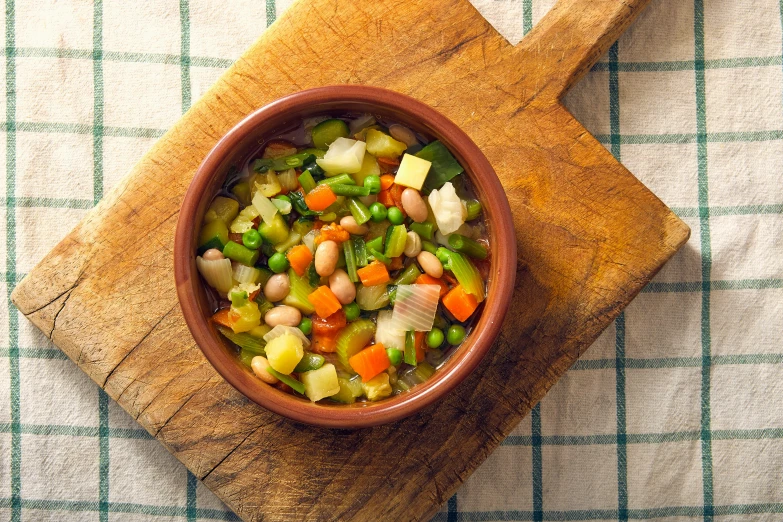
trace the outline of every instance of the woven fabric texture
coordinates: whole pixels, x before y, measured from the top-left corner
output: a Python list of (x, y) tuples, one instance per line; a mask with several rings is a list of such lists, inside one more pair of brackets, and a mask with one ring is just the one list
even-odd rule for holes
[[(598, 139), (692, 228), (692, 238), (434, 518), (439, 521), (639, 520), (748, 522), (783, 519), (783, 169), (783, 3), (778, 0), (656, 0), (567, 97), (566, 104)], [(6, 298), (0, 306), (0, 520), (115, 521), (236, 520), (235, 516), (9, 304), (10, 291), (291, 2), (254, 0), (7, 0), (1, 20), (6, 32), (0, 110), (5, 114), (0, 151), (6, 174), (0, 178), (0, 270)], [(474, 0), (475, 6), (512, 42), (519, 41), (552, 6), (553, 0)]]

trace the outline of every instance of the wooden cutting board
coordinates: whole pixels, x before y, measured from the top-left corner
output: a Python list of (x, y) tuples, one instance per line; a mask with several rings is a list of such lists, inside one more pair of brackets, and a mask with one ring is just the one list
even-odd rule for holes
[[(375, 1), (299, 0), (279, 19), (152, 149), (121, 183), (18, 285), (12, 296), (15, 305), (83, 370), (227, 504), (246, 520), (421, 520), (431, 517), (690, 235), (688, 228), (605, 150), (558, 102), (566, 90), (595, 63), (649, 0), (562, 0), (517, 47), (509, 45), (466, 0)], [(432, 105), (463, 128), (485, 153), (506, 188), (514, 215), (519, 257), (514, 303), (498, 342), (477, 371), (441, 403), (394, 425), (350, 432), (314, 428), (290, 422), (249, 402), (220, 378), (201, 354), (187, 330), (177, 302), (172, 266), (174, 232), (182, 197), (200, 161), (221, 136), (248, 113), (277, 98), (305, 88), (338, 83), (364, 83), (400, 91)]]

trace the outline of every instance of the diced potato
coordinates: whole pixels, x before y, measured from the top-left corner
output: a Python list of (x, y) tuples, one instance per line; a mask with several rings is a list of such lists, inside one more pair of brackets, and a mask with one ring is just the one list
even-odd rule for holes
[(372, 175), (380, 176), (380, 169), (377, 161), (375, 157), (366, 151), (359, 172), (353, 174), (353, 178), (358, 186), (362, 186), (365, 178)]
[(397, 158), (409, 147), (404, 143), (396, 140), (390, 136), (376, 129), (368, 129), (366, 135), (367, 151), (377, 157), (393, 158)]
[(287, 375), (291, 373), (304, 355), (303, 344), (300, 338), (290, 334), (285, 334), (268, 342), (265, 349), (268, 361), (273, 369), (283, 374)]
[(232, 330), (237, 333), (247, 332), (260, 325), (261, 319), (260, 311), (257, 303), (253, 301), (250, 301), (239, 307), (232, 307), (230, 312), (238, 314), (239, 319), (232, 324)]
[(406, 153), (402, 159), (394, 181), (397, 184), (420, 190), (423, 185), (431, 166), (431, 162)]
[(227, 225), (236, 217), (239, 212), (239, 204), (236, 200), (226, 197), (218, 196), (212, 202), (205, 216), (204, 222), (207, 223), (219, 219)]
[(261, 339), (263, 339), (264, 335), (270, 332), (272, 328), (265, 324), (262, 324), (253, 328), (248, 333), (254, 337)]
[(300, 379), (305, 389), (305, 395), (313, 402), (332, 396), (340, 392), (340, 387), (335, 366), (332, 364), (326, 364), (319, 369), (301, 373)]
[(371, 401), (379, 400), (387, 397), (391, 395), (392, 391), (389, 378), (389, 374), (384, 372), (380, 374), (368, 381), (362, 384), (367, 399)]
[(360, 141), (353, 140), (345, 138), (337, 138), (330, 146), (323, 158), (317, 159), (316, 162), (320, 167), (326, 171), (327, 175), (334, 175), (342, 173), (354, 174), (360, 172), (365, 152), (365, 143)]
[(230, 225), (230, 231), (233, 233), (243, 233), (249, 230), (253, 227), (253, 220), (260, 215), (254, 206), (250, 205), (243, 209), (233, 220)]

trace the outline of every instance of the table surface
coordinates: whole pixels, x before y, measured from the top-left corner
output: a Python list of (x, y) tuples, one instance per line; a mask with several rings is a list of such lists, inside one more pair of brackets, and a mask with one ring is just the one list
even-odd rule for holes
[[(780, 519), (783, 508), (783, 251), (783, 48), (781, 3), (771, 0), (653, 0), (648, 10), (566, 98), (566, 105), (614, 154), (693, 229), (690, 241), (436, 516), (436, 520), (596, 520), (639, 519), (748, 521)], [(3, 94), (6, 175), (0, 183), (5, 195), (0, 231), (6, 293), (63, 237), (290, 2), (181, 0), (111, 1), (8, 1), (5, 12), (6, 53)], [(0, 310), (0, 431), (0, 520), (235, 520), (233, 514), (7, 303)], [(510, 42), (518, 41), (555, 2), (543, 0), (473, 0), (474, 5)]]

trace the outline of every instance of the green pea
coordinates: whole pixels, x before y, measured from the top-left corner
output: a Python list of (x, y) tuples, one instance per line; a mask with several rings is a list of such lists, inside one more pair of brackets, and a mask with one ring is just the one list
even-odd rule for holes
[(359, 305), (355, 301), (346, 305), (343, 308), (348, 322), (356, 320), (359, 316), (361, 312)]
[(381, 182), (379, 176), (372, 175), (366, 177), (363, 182), (363, 186), (369, 190), (371, 194), (378, 194), (381, 189)]
[(426, 339), (427, 345), (431, 348), (436, 348), (440, 347), (443, 343), (444, 339), (444, 334), (442, 330), (438, 328), (433, 328), (427, 335)]
[(374, 202), (369, 208), (371, 213), (371, 217), (372, 221), (377, 222), (381, 222), (386, 219), (387, 215), (387, 209), (383, 204), (379, 202)]
[(464, 327), (460, 325), (454, 325), (450, 326), (447, 332), (446, 337), (447, 342), (451, 345), (458, 345), (464, 341), (466, 335), (466, 331)]
[(402, 363), (403, 355), (402, 351), (392, 348), (387, 348), (386, 351), (389, 359), (392, 365), (396, 366)]
[(301, 321), (298, 327), (301, 330), (303, 334), (308, 335), (312, 332), (312, 322), (310, 318), (304, 317)]
[(401, 225), (404, 221), (404, 217), (401, 210), (395, 206), (391, 206), (387, 211), (387, 219), (394, 225)]
[(289, 264), (288, 260), (284, 254), (278, 252), (271, 256), (268, 260), (268, 265), (270, 269), (275, 273), (280, 273), (284, 272), (289, 268)]
[(257, 250), (260, 246), (262, 241), (262, 237), (258, 231), (254, 229), (250, 229), (242, 235), (242, 241), (244, 246), (250, 249)]

